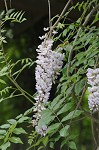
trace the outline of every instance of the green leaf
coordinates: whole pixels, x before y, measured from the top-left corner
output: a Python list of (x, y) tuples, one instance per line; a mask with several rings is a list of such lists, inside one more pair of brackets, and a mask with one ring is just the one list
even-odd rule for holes
[(80, 80), (82, 81), (77, 82), (75, 86), (75, 91), (76, 95), (79, 95), (83, 88), (85, 84), (85, 80)]
[(51, 110), (47, 109), (43, 111), (42, 112), (42, 117), (39, 121), (39, 123), (38, 121), (39, 126), (47, 125), (55, 118), (54, 114), (53, 116)]
[(58, 95), (51, 103), (50, 107), (51, 111), (54, 107), (62, 97), (62, 95)]
[(13, 131), (13, 133), (18, 135), (21, 134), (27, 134), (27, 132), (22, 128), (15, 128)]
[(78, 60), (82, 60), (80, 59), (84, 58), (85, 54), (85, 52), (81, 52), (79, 53), (75, 56), (77, 59)]
[(7, 120), (11, 125), (12, 123), (12, 125), (17, 123), (15, 119), (9, 119), (11, 120)]
[(60, 123), (56, 123), (48, 127), (47, 132), (48, 134), (54, 132), (59, 128), (61, 124)]
[(37, 149), (40, 150), (44, 149), (44, 146), (41, 146)]
[(95, 64), (95, 60), (93, 59), (89, 59), (88, 62), (89, 67), (90, 66), (94, 66)]
[(1, 148), (2, 150), (6, 150), (9, 146), (10, 148), (10, 144), (11, 145), (9, 141), (8, 142), (2, 145)]
[(69, 96), (72, 92), (74, 86), (72, 84), (72, 86), (68, 88), (66, 92), (66, 96)]
[(47, 117), (52, 115), (52, 111), (49, 109), (44, 110), (42, 112), (42, 116), (43, 118), (47, 118)]
[(3, 135), (4, 134), (5, 135), (6, 134), (6, 130), (0, 130), (0, 134)]
[(61, 99), (60, 99), (58, 103), (53, 107), (54, 112), (55, 111), (60, 108), (60, 107), (62, 104), (66, 99), (67, 98), (63, 98)]
[(59, 22), (57, 26), (58, 29), (63, 29), (64, 28), (64, 24), (63, 24)]
[(72, 141), (73, 142), (69, 142), (69, 147), (74, 150), (77, 150), (76, 144)]
[(4, 135), (0, 135), (0, 141), (2, 138), (3, 140), (5, 136)]
[(66, 137), (68, 134), (68, 130), (70, 126), (68, 125), (65, 126), (65, 127), (60, 130), (60, 132), (59, 132), (61, 137)]
[(9, 140), (12, 142), (17, 144), (18, 143), (23, 144), (22, 140), (18, 137), (11, 137)]
[(15, 118), (18, 119), (22, 117), (24, 115), (22, 114), (19, 115)]
[(3, 80), (1, 79), (0, 79), (0, 83), (5, 84), (7, 83)]
[(72, 132), (70, 136), (69, 134), (69, 140), (73, 140), (78, 137), (78, 133), (73, 132), (75, 133)]
[(34, 106), (33, 107), (27, 110), (24, 114), (25, 116), (32, 112), (33, 112)]
[(4, 67), (1, 71), (0, 69), (0, 76), (3, 76), (8, 74), (7, 69), (8, 71), (8, 67)]
[(75, 24), (71, 24), (69, 27), (69, 29), (73, 30), (75, 26), (73, 25)]
[(67, 139), (66, 139), (62, 141), (61, 144), (61, 148), (68, 143)]
[(62, 119), (62, 122), (67, 121), (67, 120), (75, 118), (79, 116), (82, 112), (81, 110), (76, 110), (75, 112), (75, 110), (71, 112), (66, 116)]
[(10, 124), (5, 124), (1, 126), (0, 127), (2, 129), (6, 129), (10, 127)]
[(5, 99), (3, 98), (1, 98), (0, 101), (0, 103)]
[[(61, 86), (61, 93), (63, 93), (65, 95), (67, 88), (67, 83), (65, 81)], [(63, 81), (65, 79), (64, 77)]]
[(24, 117), (24, 116), (18, 120), (19, 123), (23, 123), (25, 121), (29, 119), (29, 117)]
[(49, 139), (47, 138), (49, 137), (44, 137), (43, 140), (44, 147), (45, 145), (46, 147)]
[(42, 127), (43, 125), (47, 125), (52, 121), (54, 120), (55, 116), (48, 116), (43, 118), (43, 115), (42, 117), (39, 121), (38, 123), (39, 127)]
[(56, 114), (59, 115), (63, 113), (66, 112), (72, 108), (73, 106), (73, 102), (71, 102), (66, 104), (60, 109), (60, 111)]
[(42, 143), (43, 139), (44, 138), (40, 138), (37, 142), (32, 145), (33, 146), (38, 146)]
[(65, 37), (68, 31), (67, 30), (66, 28), (63, 32), (63, 37)]
[(52, 142), (50, 142), (50, 148), (54, 149), (54, 143)]

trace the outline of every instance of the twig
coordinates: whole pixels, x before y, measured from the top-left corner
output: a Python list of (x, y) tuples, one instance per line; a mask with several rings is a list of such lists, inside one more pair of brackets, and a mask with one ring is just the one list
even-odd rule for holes
[(48, 0), (49, 12), (49, 20), (50, 32), (49, 30), (47, 38), (50, 37), (51, 37), (52, 33), (52, 32), (59, 22), (63, 16), (63, 15), (68, 8), (69, 6), (72, 1), (73, 0), (69, 0), (68, 2), (65, 6), (60, 15), (52, 27), (52, 24), (50, 20), (51, 20), (51, 11), (50, 4), (50, 0)]
[(50, 0), (48, 0), (48, 4), (49, 12), (49, 27), (51, 28), (52, 25), (51, 20), (51, 7)]
[(72, 1), (73, 0), (69, 0), (67, 4), (65, 6), (59, 17), (52, 27), (52, 31), (54, 29), (62, 17), (65, 12), (68, 8), (70, 4)]
[(6, 11), (7, 13), (8, 9), (6, 0), (4, 0)]

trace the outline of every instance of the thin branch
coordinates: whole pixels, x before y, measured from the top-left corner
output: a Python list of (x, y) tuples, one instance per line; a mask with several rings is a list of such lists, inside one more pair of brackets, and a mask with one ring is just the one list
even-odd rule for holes
[(6, 0), (4, 0), (6, 11), (7, 13), (8, 9)]
[(50, 0), (48, 0), (48, 4), (49, 12), (49, 27), (51, 28), (52, 25), (51, 20), (51, 5)]
[(69, 6), (72, 1), (73, 0), (69, 0), (67, 4), (65, 6), (59, 17), (52, 27), (52, 30), (56, 27), (58, 23), (61, 19), (64, 14), (67, 10)]
[[(69, 0), (67, 4), (65, 6), (60, 15), (52, 27), (51, 22), (49, 23), (50, 25), (50, 31), (48, 33), (48, 37), (51, 37), (52, 33), (52, 32), (59, 22), (63, 16), (64, 14), (67, 10), (69, 6), (72, 1), (73, 0)], [(48, 0), (49, 8), (49, 16), (51, 14), (50, 9), (50, 0)], [(50, 19), (50, 16), (49, 17)]]

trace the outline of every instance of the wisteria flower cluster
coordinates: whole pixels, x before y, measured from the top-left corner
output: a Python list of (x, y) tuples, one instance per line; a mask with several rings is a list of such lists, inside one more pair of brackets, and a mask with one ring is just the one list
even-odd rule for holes
[(44, 135), (46, 134), (47, 127), (44, 125), (43, 127), (39, 128), (38, 126), (38, 122), (41, 117), (41, 114), (42, 110), (45, 110), (45, 106), (47, 103), (50, 95), (50, 91), (52, 87), (52, 83), (54, 83), (60, 73), (59, 73), (61, 69), (62, 68), (64, 55), (61, 52), (62, 49), (60, 48), (58, 48), (58, 51), (52, 51), (53, 42), (55, 42), (52, 39), (47, 37), (47, 34), (43, 35), (45, 36), (40, 37), (41, 41), (43, 38), (43, 42), (39, 45), (37, 50), (36, 50), (38, 54), (36, 62), (37, 65), (35, 70), (36, 84), (36, 88), (38, 95), (35, 99), (36, 100), (34, 112), (36, 113), (33, 116), (34, 120), (33, 121), (33, 125), (34, 125), (36, 130), (39, 134)]
[(88, 102), (90, 110), (94, 112), (98, 111), (99, 109), (99, 68), (93, 69), (88, 68), (87, 72), (88, 71), (87, 73), (88, 83), (91, 87), (88, 87), (88, 92), (89, 90), (90, 94), (88, 98)]

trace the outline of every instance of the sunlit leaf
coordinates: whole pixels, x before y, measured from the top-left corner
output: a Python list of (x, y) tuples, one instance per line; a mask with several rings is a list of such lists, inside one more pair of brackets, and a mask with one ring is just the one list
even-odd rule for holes
[(18, 143), (23, 144), (22, 140), (18, 137), (11, 137), (9, 140), (12, 142), (17, 144)]

